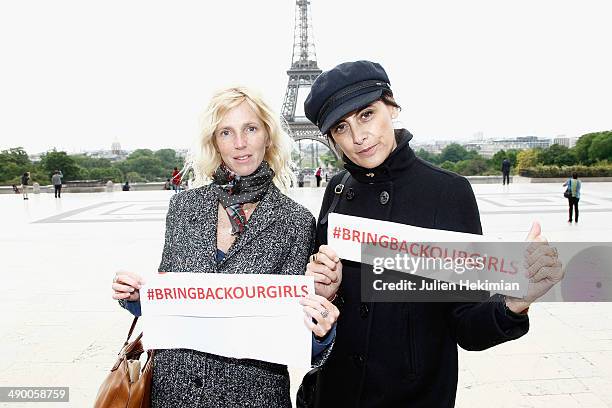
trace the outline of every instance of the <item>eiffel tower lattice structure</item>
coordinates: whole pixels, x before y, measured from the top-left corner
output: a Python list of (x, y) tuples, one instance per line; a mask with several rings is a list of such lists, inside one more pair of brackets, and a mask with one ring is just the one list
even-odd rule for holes
[(287, 72), (289, 78), (285, 96), (281, 111), (282, 121), (286, 123), (290, 135), (297, 141), (304, 139), (309, 139), (317, 141), (327, 146), (334, 155), (337, 154), (331, 149), (327, 139), (312, 122), (305, 117), (303, 107), (304, 102), (314, 81), (322, 71), (318, 66), (315, 49), (309, 0), (296, 0), (295, 13), (294, 38), (291, 67)]

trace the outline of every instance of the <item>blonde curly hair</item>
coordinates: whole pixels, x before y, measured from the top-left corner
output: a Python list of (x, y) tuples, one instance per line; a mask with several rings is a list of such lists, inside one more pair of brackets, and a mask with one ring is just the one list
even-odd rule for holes
[(207, 108), (203, 118), (202, 130), (188, 157), (185, 172), (192, 171), (194, 176), (193, 187), (197, 187), (211, 183), (213, 172), (223, 163), (215, 143), (215, 131), (225, 115), (228, 111), (244, 102), (248, 103), (263, 123), (268, 135), (270, 143), (265, 152), (264, 159), (274, 171), (275, 175), (273, 181), (276, 186), (284, 192), (295, 182), (292, 167), (291, 153), (294, 147), (294, 141), (282, 128), (277, 117), (255, 90), (240, 86), (223, 89), (214, 94)]

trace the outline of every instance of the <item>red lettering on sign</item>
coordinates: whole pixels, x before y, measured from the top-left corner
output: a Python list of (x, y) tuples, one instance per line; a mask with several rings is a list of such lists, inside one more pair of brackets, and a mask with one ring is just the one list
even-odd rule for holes
[[(254, 287), (247, 287), (246, 290), (246, 297), (249, 298), (254, 298), (256, 295), (256, 291)], [(249, 289), (252, 289), (252, 293), (249, 293)]]
[(351, 230), (344, 228), (342, 228), (342, 239), (345, 240), (350, 240), (351, 238)]
[(171, 288), (164, 288), (165, 299), (173, 299), (172, 292)]
[(195, 288), (189, 288), (187, 292), (190, 299), (196, 299), (197, 295)]

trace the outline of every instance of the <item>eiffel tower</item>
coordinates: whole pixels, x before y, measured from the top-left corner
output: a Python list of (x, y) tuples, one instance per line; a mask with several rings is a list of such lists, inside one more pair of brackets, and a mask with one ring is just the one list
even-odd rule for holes
[(323, 72), (318, 66), (315, 49), (309, 0), (296, 0), (296, 6), (294, 30), (294, 39), (291, 68), (287, 72), (289, 79), (281, 112), (282, 118), (286, 123), (290, 135), (297, 141), (304, 139), (316, 140), (329, 148), (332, 154), (336, 155), (325, 137), (314, 124), (307, 119), (304, 114), (303, 104), (313, 82)]

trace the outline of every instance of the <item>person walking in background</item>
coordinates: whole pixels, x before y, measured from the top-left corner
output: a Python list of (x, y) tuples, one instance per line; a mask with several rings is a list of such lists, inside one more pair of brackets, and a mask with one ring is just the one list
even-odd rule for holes
[(174, 167), (174, 169), (172, 173), (172, 187), (176, 194), (177, 193), (178, 193), (180, 189), (181, 181), (181, 176), (179, 171), (177, 167)]
[(130, 191), (130, 188), (129, 181), (126, 181), (124, 185), (122, 187), (122, 191)]
[(304, 187), (304, 175), (303, 171), (299, 171), (297, 177), (298, 187)]
[(23, 197), (24, 200), (28, 200), (28, 194), (27, 189), (30, 178), (30, 172), (26, 172), (22, 175), (21, 180), (21, 186)]
[(62, 181), (63, 175), (61, 171), (56, 169), (52, 177), (52, 183), (54, 187), (54, 190), (55, 198), (61, 198)]
[[(567, 186), (567, 189), (565, 195), (568, 199), (569, 207), (569, 217), (568, 221), (570, 224), (573, 220), (578, 224), (578, 214), (579, 216), (578, 203), (580, 198), (581, 182), (578, 178), (578, 174), (576, 172), (572, 172), (572, 177), (567, 180), (562, 186)], [(575, 217), (572, 216), (574, 212)]]
[(317, 187), (320, 187), (321, 182), (322, 178), (322, 168), (319, 166), (316, 171), (315, 174), (316, 179)]
[(502, 161), (501, 171), (502, 169), (503, 181), (503, 185), (508, 184), (510, 184), (510, 176), (509, 178), (510, 172), (511, 164), (507, 157)]

